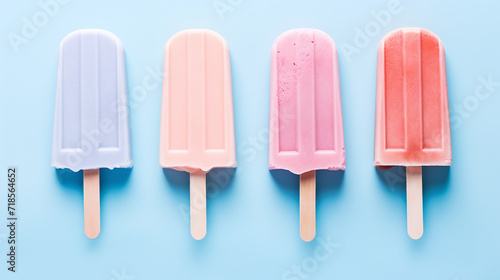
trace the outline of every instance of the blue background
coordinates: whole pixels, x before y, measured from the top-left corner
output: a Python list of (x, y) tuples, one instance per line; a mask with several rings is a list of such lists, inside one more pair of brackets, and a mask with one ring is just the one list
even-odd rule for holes
[[(385, 26), (377, 25), (373, 13), (388, 9), (389, 0), (372, 1), (220, 0), (233, 8), (219, 15), (210, 0), (196, 1), (69, 0), (16, 52), (9, 40), (9, 34), (21, 34), (24, 16), (30, 20), (42, 10), (37, 1), (1, 1), (0, 10), (0, 152), (0, 219), (0, 279), (303, 279), (306, 275), (312, 279), (500, 279), (500, 189), (497, 181), (500, 131), (500, 87), (480, 88), (482, 95), (474, 96), (482, 78), (500, 81), (500, 22), (498, 1), (400, 1), (399, 13), (393, 13)], [(232, 170), (215, 172), (209, 180), (208, 233), (203, 241), (195, 241), (190, 235), (186, 209), (189, 204), (188, 174), (162, 170), (158, 164), (161, 83), (145, 89), (144, 79), (151, 79), (162, 65), (164, 44), (174, 33), (187, 28), (206, 28), (215, 30), (226, 38), (231, 51), (238, 167), (231, 176)], [(134, 166), (132, 170), (102, 171), (102, 232), (97, 240), (85, 238), (83, 226), (82, 173), (57, 172), (50, 165), (53, 115), (55, 96), (58, 44), (67, 33), (82, 28), (99, 28), (111, 31), (123, 41), (126, 53)], [(329, 34), (338, 45), (347, 163), (345, 173), (324, 171), (318, 172), (317, 212), (317, 237), (311, 244), (299, 238), (298, 177), (285, 171), (269, 172), (267, 168), (267, 144), (270, 50), (274, 39), (285, 30), (299, 27), (319, 28)], [(373, 151), (377, 44), (383, 35), (394, 28), (417, 25), (435, 32), (443, 41), (446, 51), (450, 109), (452, 124), (453, 165), (449, 168), (424, 168), (424, 236), (417, 242), (407, 236), (404, 168), (378, 172), (372, 165)], [(7, 272), (6, 260), (6, 168), (11, 165), (19, 167), (18, 273)], [(355, 45), (356, 29), (372, 28), (366, 42)], [(334, 249), (315, 254), (327, 240), (336, 245)], [(349, 45), (360, 48), (351, 57), (341, 50)], [(291, 276), (293, 266), (301, 267), (304, 275)]]

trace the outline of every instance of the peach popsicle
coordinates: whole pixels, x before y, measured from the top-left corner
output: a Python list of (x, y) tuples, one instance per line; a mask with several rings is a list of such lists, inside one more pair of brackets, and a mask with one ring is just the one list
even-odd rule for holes
[(330, 170), (345, 170), (345, 155), (338, 64), (336, 47), (332, 39), (324, 32), (314, 29), (293, 29), (284, 33), (277, 38), (272, 48), (271, 63), (269, 161), (269, 169), (284, 169), (300, 175), (300, 233), (302, 240), (311, 241), (315, 235), (315, 170), (323, 169)]
[(214, 31), (198, 29), (182, 31), (174, 35), (167, 43), (165, 49), (160, 144), (160, 167), (190, 172), (190, 200), (191, 234), (196, 239), (202, 239), (206, 234), (206, 174), (213, 168), (227, 168), (236, 167), (236, 158), (234, 134), (234, 123), (229, 50), (225, 39)]
[(379, 46), (378, 55), (376, 114), (375, 148), (374, 165), (378, 167), (406, 166), (407, 178), (407, 199), (408, 233), (412, 239), (419, 239), (423, 233), (422, 188), (422, 166), (450, 166), (452, 161), (445, 56), (443, 44), (437, 36), (428, 30), (417, 28), (401, 28), (391, 32), (384, 37)]

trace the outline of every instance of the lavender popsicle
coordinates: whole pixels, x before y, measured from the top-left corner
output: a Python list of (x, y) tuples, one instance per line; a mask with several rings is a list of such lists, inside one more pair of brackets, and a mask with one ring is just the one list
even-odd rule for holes
[(121, 41), (112, 33), (102, 30), (78, 30), (67, 35), (60, 44), (52, 152), (52, 166), (59, 168), (65, 168), (76, 172), (80, 170), (84, 170), (84, 206), (85, 234), (90, 238), (98, 237), (100, 230), (99, 178), (99, 168), (127, 168), (132, 167), (130, 143), (124, 53)]

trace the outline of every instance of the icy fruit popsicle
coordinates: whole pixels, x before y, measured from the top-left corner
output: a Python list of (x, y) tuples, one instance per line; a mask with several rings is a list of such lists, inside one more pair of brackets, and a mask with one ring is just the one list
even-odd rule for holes
[(90, 238), (96, 238), (100, 232), (99, 172), (99, 168), (121, 168), (132, 167), (130, 144), (124, 54), (122, 43), (117, 37), (108, 31), (100, 30), (78, 30), (67, 35), (60, 44), (59, 53), (57, 86), (52, 151), (52, 166), (59, 168), (67, 168), (75, 172), (80, 170), (84, 171), (84, 214), (85, 234)]
[(181, 31), (173, 36), (167, 43), (165, 49), (160, 144), (160, 167), (190, 172), (190, 201), (191, 231), (192, 237), (200, 241), (206, 234), (206, 174), (213, 168), (229, 168), (236, 167), (236, 158), (234, 134), (234, 123), (229, 49), (226, 42), (222, 36), (211, 30), (194, 29)]
[(444, 46), (439, 38), (430, 31), (419, 28), (401, 28), (391, 32), (382, 39), (378, 52), (375, 148), (374, 165), (378, 167), (406, 166), (407, 174), (407, 195), (408, 235), (414, 239), (419, 239), (423, 233), (422, 190), (422, 166), (448, 166), (452, 163), (450, 129)]
[(336, 46), (333, 41), (328, 35), (321, 31), (313, 29), (293, 29), (284, 33), (277, 38), (272, 48), (271, 63), (269, 154), (269, 169), (284, 169), (300, 175), (300, 234), (303, 240), (310, 241), (315, 237), (315, 170), (323, 169), (332, 170), (345, 170), (345, 156), (338, 63)]

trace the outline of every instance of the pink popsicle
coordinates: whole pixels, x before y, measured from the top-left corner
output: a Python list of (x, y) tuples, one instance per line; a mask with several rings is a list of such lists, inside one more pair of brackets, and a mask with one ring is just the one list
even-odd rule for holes
[(383, 38), (379, 46), (378, 55), (375, 148), (374, 165), (379, 167), (402, 166), (407, 166), (408, 232), (413, 239), (419, 239), (423, 233), (421, 166), (448, 166), (452, 163), (450, 128), (446, 74), (445, 55), (443, 44), (437, 36), (428, 30), (417, 28), (403, 28), (392, 31)]
[(308, 242), (313, 239), (315, 234), (315, 170), (323, 169), (330, 170), (345, 170), (345, 158), (339, 78), (336, 46), (331, 38), (323, 32), (315, 29), (294, 29), (284, 33), (277, 38), (272, 48), (271, 67), (269, 154), (269, 169), (284, 169), (301, 175), (300, 207), (301, 211), (301, 237)]
[(164, 58), (164, 69), (160, 145), (160, 167), (190, 172), (191, 220), (191, 234), (196, 239), (202, 239), (206, 233), (206, 186), (205, 177), (207, 172), (214, 168), (228, 167), (236, 167), (236, 158), (234, 134), (234, 125), (229, 50), (224, 38), (215, 32), (208, 30), (185, 30), (174, 35), (166, 44)]

